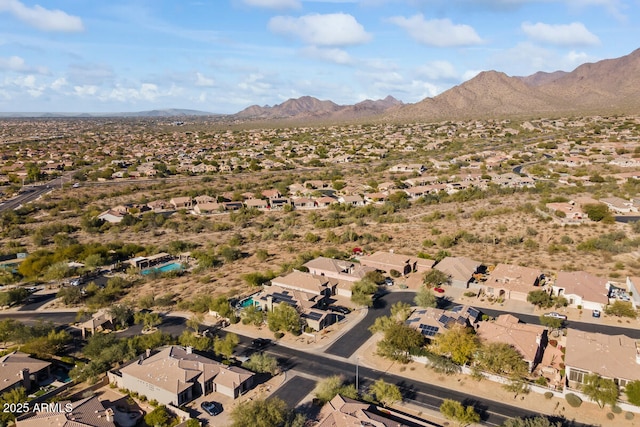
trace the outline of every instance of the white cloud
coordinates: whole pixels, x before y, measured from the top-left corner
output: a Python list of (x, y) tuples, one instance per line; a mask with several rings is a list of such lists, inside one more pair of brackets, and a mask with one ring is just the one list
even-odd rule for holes
[(27, 65), (24, 59), (18, 56), (13, 56), (6, 58), (0, 57), (0, 70), (4, 70), (16, 72), (26, 73), (30, 73), (34, 72), (40, 74), (48, 74), (49, 72), (46, 67), (32, 67)]
[(432, 80), (456, 80), (460, 78), (454, 67), (450, 62), (446, 61), (432, 61), (416, 69), (419, 76)]
[[(157, 85), (150, 83), (142, 83), (139, 88), (129, 87), (124, 87), (120, 85), (116, 85), (114, 88), (107, 92), (99, 94), (98, 97), (101, 101), (115, 101), (131, 103), (133, 101), (155, 101), (160, 95)], [(94, 95), (98, 92), (98, 88), (94, 86), (87, 86), (87, 94)]]
[(196, 76), (196, 80), (195, 85), (199, 87), (211, 87), (215, 86), (215, 82), (213, 79), (205, 77), (204, 75), (197, 71)]
[(28, 7), (18, 0), (0, 0), (0, 12), (7, 12), (23, 22), (40, 30), (47, 31), (72, 32), (84, 31), (84, 26), (80, 17), (72, 16), (60, 10), (54, 10), (46, 9), (38, 5), (32, 7)]
[(12, 56), (8, 58), (0, 58), (0, 69), (12, 71), (24, 71), (28, 69), (23, 58), (16, 56)]
[(246, 4), (250, 6), (266, 8), (273, 9), (299, 9), (301, 6), (301, 2), (298, 0), (241, 0)]
[(539, 71), (550, 72), (560, 70), (565, 71), (569, 71), (586, 62), (597, 59), (583, 53), (572, 51), (566, 53), (546, 48), (527, 42), (523, 42), (518, 44), (512, 48), (494, 54), (490, 59), (490, 68), (501, 70), (509, 75), (516, 76), (527, 76)]
[(68, 85), (68, 83), (64, 77), (56, 79), (53, 83), (52, 81), (51, 88), (55, 90), (59, 90)]
[(538, 42), (554, 45), (567, 46), (583, 46), (596, 45), (600, 44), (599, 38), (588, 30), (582, 23), (576, 22), (569, 24), (552, 25), (539, 22), (535, 24), (526, 22), (521, 25), (522, 30), (530, 38)]
[(270, 83), (263, 81), (264, 76), (260, 74), (250, 74), (244, 81), (239, 83), (238, 86), (241, 90), (248, 91), (255, 95), (259, 95), (266, 94), (270, 93), (273, 87)]
[(94, 85), (82, 85), (80, 86), (74, 86), (74, 93), (79, 96), (81, 97), (94, 96), (98, 91), (98, 87)]
[(422, 14), (418, 14), (408, 18), (398, 16), (389, 18), (389, 22), (397, 25), (407, 31), (413, 39), (422, 44), (439, 47), (449, 47), (475, 45), (482, 44), (483, 41), (472, 26), (461, 24), (454, 24), (448, 19), (438, 19), (426, 20)]
[(297, 18), (289, 16), (277, 16), (272, 18), (269, 22), (268, 27), (272, 32), (283, 35), (297, 37), (307, 44), (319, 46), (342, 46), (360, 44), (370, 41), (372, 37), (356, 19), (352, 15), (341, 13), (335, 13), (333, 14), (315, 14), (305, 15)]
[(308, 46), (300, 51), (306, 56), (324, 61), (343, 65), (352, 63), (353, 61), (349, 54), (345, 51), (341, 49), (335, 48), (319, 48), (315, 46)]

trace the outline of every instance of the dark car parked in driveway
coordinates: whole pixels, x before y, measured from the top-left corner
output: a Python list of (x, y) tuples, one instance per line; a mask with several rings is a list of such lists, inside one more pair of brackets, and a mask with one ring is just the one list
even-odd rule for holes
[(222, 405), (220, 403), (213, 401), (204, 401), (206, 402), (202, 402), (201, 407), (206, 413), (212, 416), (215, 416), (219, 414), (223, 411)]
[(342, 306), (330, 306), (329, 305), (328, 310), (332, 312), (341, 314), (346, 315), (350, 313), (352, 311), (347, 308)]

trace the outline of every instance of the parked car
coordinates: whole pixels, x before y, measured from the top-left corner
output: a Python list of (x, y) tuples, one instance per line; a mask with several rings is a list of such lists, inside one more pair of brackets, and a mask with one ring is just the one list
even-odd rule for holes
[(599, 318), (601, 316), (601, 312), (598, 310), (593, 310), (592, 312), (592, 316), (596, 318)]
[(568, 316), (560, 314), (556, 312), (548, 312), (550, 313), (545, 313), (544, 316), (547, 317), (559, 319), (566, 320)]
[(262, 348), (270, 344), (271, 344), (271, 339), (263, 338), (257, 338), (251, 341), (251, 345), (256, 348)]
[(392, 278), (388, 277), (386, 278), (385, 279), (385, 284), (388, 286), (393, 286), (394, 284), (394, 280)]
[(348, 308), (341, 306), (329, 306), (329, 311), (345, 315), (349, 314), (351, 310), (348, 309)]
[(433, 290), (438, 293), (443, 293), (446, 291), (443, 288), (439, 287), (435, 287)]
[(212, 416), (215, 416), (219, 414), (223, 411), (223, 408), (221, 404), (217, 402), (213, 401), (204, 401), (206, 402), (202, 402), (201, 407), (206, 413)]

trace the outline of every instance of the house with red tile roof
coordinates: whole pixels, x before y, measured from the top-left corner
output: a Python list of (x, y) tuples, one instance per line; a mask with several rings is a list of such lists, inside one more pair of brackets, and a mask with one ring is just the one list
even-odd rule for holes
[(512, 299), (522, 301), (527, 301), (528, 293), (536, 289), (540, 282), (543, 275), (543, 271), (533, 268), (507, 264), (498, 264), (495, 268), (490, 271), (485, 280), (478, 285), (486, 295), (496, 298)]
[(584, 309), (591, 310), (603, 310), (609, 302), (609, 284), (608, 280), (584, 271), (578, 271), (566, 272), (562, 271), (557, 274), (556, 281), (552, 284), (553, 295), (566, 297), (570, 307), (576, 307), (580, 306)]
[(611, 335), (581, 331), (569, 328), (566, 337), (566, 351), (565, 356), (566, 376), (570, 388), (578, 388), (584, 383), (585, 375), (596, 374), (606, 378), (613, 379), (619, 387), (623, 388), (628, 382), (640, 380), (640, 350), (637, 340), (624, 335)]

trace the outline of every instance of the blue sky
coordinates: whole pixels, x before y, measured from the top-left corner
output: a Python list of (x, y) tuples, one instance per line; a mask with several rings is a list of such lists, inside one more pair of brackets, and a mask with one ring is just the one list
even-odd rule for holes
[(434, 96), (486, 70), (502, 71), (512, 76), (528, 75), (538, 71), (572, 70), (582, 63), (623, 56), (640, 47), (640, 0), (126, 0), (53, 0), (39, 3), (26, 0), (0, 0), (0, 112), (120, 112), (167, 108), (185, 108), (220, 113), (235, 113), (251, 105), (272, 105), (305, 95), (342, 104), (353, 104), (366, 99), (378, 99), (391, 95), (408, 104)]

